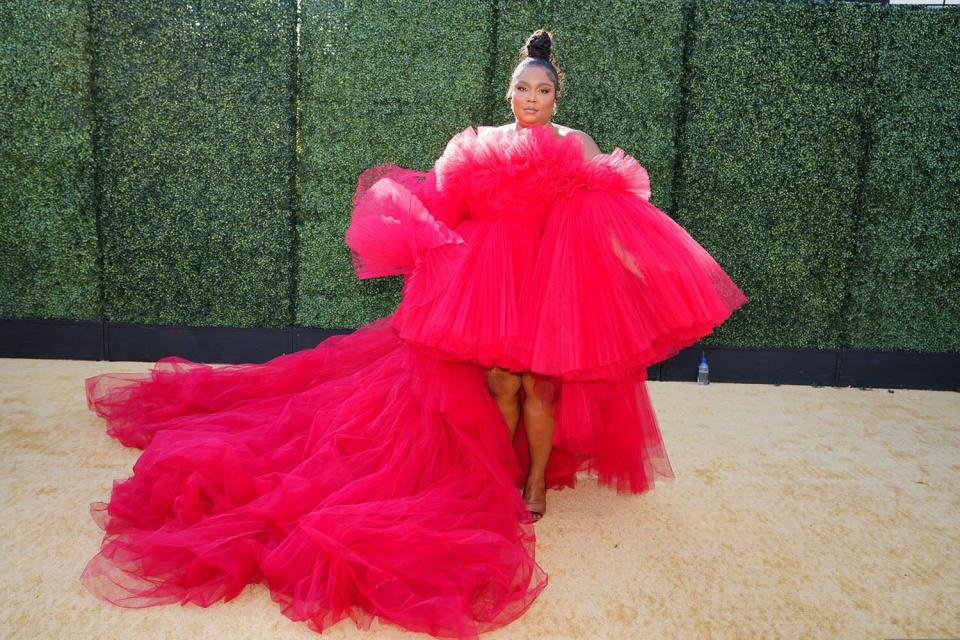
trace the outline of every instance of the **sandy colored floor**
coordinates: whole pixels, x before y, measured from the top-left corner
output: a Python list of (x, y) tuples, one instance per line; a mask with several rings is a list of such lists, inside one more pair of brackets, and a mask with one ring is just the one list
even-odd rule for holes
[[(550, 584), (523, 618), (483, 638), (939, 638), (960, 636), (960, 394), (949, 392), (740, 384), (649, 382), (649, 387), (677, 479), (641, 496), (621, 496), (587, 478), (577, 489), (549, 493), (549, 512), (538, 525), (538, 560), (550, 577)], [(146, 371), (147, 363), (0, 359), (0, 477), (2, 492), (0, 569), (5, 579), (0, 614), (0, 636), (8, 638), (194, 638), (428, 638), (376, 622), (370, 632), (358, 631), (348, 619), (319, 635), (283, 616), (263, 585), (251, 585), (235, 600), (205, 609), (173, 605), (140, 610), (121, 609), (94, 599), (77, 579), (87, 560), (98, 550), (101, 532), (88, 515), (88, 503), (108, 498), (113, 479), (127, 478), (139, 451), (126, 448), (104, 435), (102, 421), (85, 408), (82, 379), (104, 371)]]

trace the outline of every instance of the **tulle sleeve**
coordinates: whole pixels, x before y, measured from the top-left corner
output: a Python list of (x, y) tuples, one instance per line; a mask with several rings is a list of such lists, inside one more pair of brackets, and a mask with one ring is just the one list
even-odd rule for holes
[(344, 237), (351, 254), (352, 263), (358, 278), (363, 279), (393, 275), (406, 275), (412, 272), (423, 252), (445, 245), (464, 242), (454, 229), (468, 216), (467, 196), (472, 142), (476, 136), (474, 129), (470, 126), (454, 136), (447, 144), (443, 154), (427, 172), (406, 168), (390, 163), (379, 164), (360, 174), (354, 196), (350, 223)]
[(531, 370), (572, 380), (617, 379), (633, 374), (671, 356), (712, 331), (748, 299), (705, 248), (667, 214), (650, 203), (650, 182), (647, 172), (636, 160), (618, 148), (612, 154), (600, 154), (563, 178), (546, 225), (534, 273), (530, 303), (534, 310), (524, 328), (524, 340), (532, 348)]
[(609, 154), (599, 154), (587, 162), (575, 167), (560, 178), (560, 193), (565, 197), (579, 190), (619, 192), (631, 193), (647, 201), (651, 198), (651, 186), (648, 172), (635, 158), (618, 147)]

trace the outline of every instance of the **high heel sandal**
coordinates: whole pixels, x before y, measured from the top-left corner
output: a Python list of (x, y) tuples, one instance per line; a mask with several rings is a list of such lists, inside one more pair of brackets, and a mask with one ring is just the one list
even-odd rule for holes
[(533, 522), (537, 522), (546, 512), (546, 488), (544, 482), (544, 492), (543, 497), (531, 500), (527, 499), (524, 492), (523, 498), (528, 511), (530, 514)]

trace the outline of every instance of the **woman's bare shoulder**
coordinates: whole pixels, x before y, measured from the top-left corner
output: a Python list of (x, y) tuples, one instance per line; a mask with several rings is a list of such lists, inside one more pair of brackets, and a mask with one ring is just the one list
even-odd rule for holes
[(588, 161), (602, 152), (591, 136), (584, 131), (568, 127), (563, 127), (559, 125), (561, 136), (574, 135), (580, 138), (584, 154), (584, 160)]

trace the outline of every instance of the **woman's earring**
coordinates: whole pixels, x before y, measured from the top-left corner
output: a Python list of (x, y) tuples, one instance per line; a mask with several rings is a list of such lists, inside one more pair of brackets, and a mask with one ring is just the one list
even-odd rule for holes
[(557, 110), (557, 104), (555, 101), (553, 108), (553, 114), (556, 114)]

